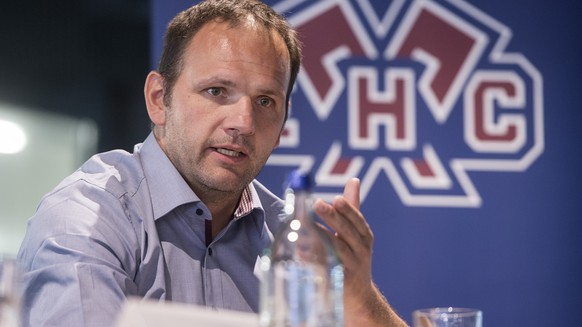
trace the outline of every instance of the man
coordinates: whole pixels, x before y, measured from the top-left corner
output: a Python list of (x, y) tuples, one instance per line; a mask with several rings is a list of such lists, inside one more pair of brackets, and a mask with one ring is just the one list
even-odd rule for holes
[[(258, 280), (254, 273), (257, 259), (279, 226), (282, 202), (254, 179), (278, 143), (287, 114), (289, 98), (300, 64), (300, 48), (294, 31), (268, 6), (256, 1), (217, 0), (205, 2), (178, 15), (169, 25), (159, 69), (147, 75), (144, 91), (147, 109), (154, 128), (144, 143), (136, 145), (133, 153), (115, 151), (96, 155), (44, 197), (31, 220), (18, 257), (25, 271), (26, 291), (25, 297), (26, 325), (58, 326), (111, 325), (127, 296), (182, 302), (243, 311), (258, 311)], [(336, 198), (331, 205), (318, 200), (313, 208), (335, 232), (335, 243), (345, 266), (345, 306), (346, 326), (404, 326), (374, 285), (371, 278), (372, 233), (359, 210), (359, 183), (355, 178), (346, 185), (344, 196)]]

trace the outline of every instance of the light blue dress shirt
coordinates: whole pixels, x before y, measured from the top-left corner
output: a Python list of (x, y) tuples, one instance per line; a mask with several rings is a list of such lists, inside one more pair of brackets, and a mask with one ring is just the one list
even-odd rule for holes
[(143, 144), (136, 145), (133, 154), (118, 150), (95, 155), (42, 199), (36, 213), (29, 221), (26, 235), (17, 258), (25, 273), (24, 309), (26, 326), (112, 326), (125, 299), (134, 296), (150, 299), (168, 300), (227, 309), (257, 312), (259, 281), (256, 274), (258, 257), (270, 243), (284, 216), (282, 201), (257, 181), (250, 184), (253, 208), (249, 215), (232, 221), (207, 247), (205, 240), (205, 219), (211, 219), (208, 209), (193, 192), (160, 148), (151, 133)]

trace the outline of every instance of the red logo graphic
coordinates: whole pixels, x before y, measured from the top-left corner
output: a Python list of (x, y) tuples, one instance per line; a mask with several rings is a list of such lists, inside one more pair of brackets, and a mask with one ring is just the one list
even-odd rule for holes
[(341, 188), (351, 176), (362, 178), (362, 201), (377, 184), (389, 181), (404, 206), (479, 207), (483, 200), (470, 177), (472, 171), (520, 172), (526, 170), (544, 151), (542, 77), (535, 67), (520, 53), (505, 52), (512, 32), (504, 25), (464, 1), (454, 0), (445, 2), (422, 0), (412, 1), (396, 0), (384, 5), (382, 17), (368, 0), (347, 1), (335, 0), (313, 2), (291, 0), (278, 2), (274, 7), (285, 14), (298, 30), (304, 45), (304, 63), (292, 100), (292, 114), (286, 126), (280, 148), (271, 156), (267, 166), (299, 166), (314, 171), (320, 196), (328, 198), (341, 192)]

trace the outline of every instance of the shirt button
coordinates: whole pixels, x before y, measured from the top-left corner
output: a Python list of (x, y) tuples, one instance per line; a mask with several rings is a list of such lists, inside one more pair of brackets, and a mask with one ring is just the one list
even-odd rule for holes
[(202, 209), (198, 208), (197, 210), (196, 208), (196, 214), (200, 216), (203, 215), (204, 211)]
[(212, 248), (208, 248), (208, 255), (211, 256), (212, 256), (213, 252)]

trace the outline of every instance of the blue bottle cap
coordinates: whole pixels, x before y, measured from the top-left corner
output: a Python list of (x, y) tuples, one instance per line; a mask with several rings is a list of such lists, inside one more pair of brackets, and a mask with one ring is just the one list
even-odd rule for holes
[(309, 173), (298, 169), (291, 172), (288, 176), (288, 187), (295, 191), (303, 190), (304, 191), (310, 191), (313, 185), (313, 181)]

